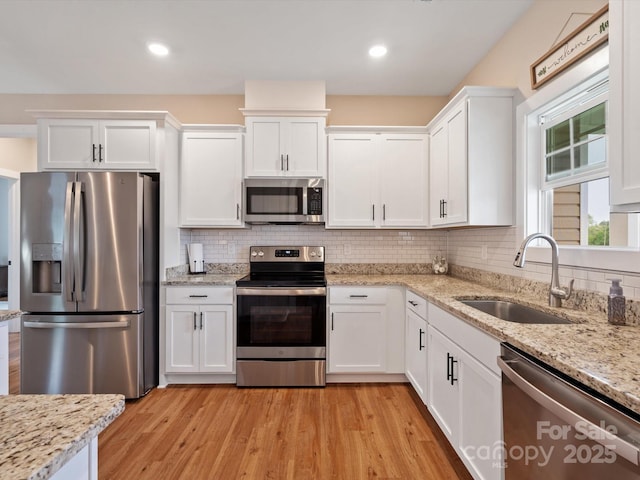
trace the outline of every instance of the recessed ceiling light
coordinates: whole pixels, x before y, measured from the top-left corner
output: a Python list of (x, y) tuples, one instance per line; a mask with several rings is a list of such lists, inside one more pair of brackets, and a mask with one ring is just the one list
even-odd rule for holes
[(387, 48), (383, 45), (375, 45), (369, 49), (369, 55), (372, 57), (377, 58), (385, 56), (387, 52)]
[(168, 55), (169, 51), (168, 47), (162, 44), (158, 43), (151, 43), (147, 45), (150, 52), (157, 56), (164, 56)]

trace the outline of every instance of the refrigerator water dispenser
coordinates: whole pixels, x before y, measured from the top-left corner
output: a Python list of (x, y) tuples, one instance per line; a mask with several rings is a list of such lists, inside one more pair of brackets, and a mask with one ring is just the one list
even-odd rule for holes
[(62, 261), (62, 244), (56, 243), (51, 244), (32, 244), (33, 293), (60, 293), (62, 288), (62, 271), (61, 267)]

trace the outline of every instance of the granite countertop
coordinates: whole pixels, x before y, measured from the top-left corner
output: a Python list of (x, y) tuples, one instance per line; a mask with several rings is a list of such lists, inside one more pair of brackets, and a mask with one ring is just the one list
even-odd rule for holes
[[(327, 275), (328, 285), (399, 285), (404, 286), (434, 304), (454, 314), (499, 339), (515, 346), (632, 410), (640, 414), (640, 326), (615, 326), (608, 324), (605, 313), (594, 313), (563, 308), (552, 308), (537, 298), (520, 293), (516, 295), (497, 289), (447, 276), (427, 275), (344, 275)], [(477, 297), (511, 300), (564, 317), (574, 323), (564, 325), (522, 324), (504, 321), (463, 304), (456, 299)]]
[(22, 314), (22, 312), (18, 310), (0, 310), (0, 322), (12, 320), (12, 319), (20, 317)]
[(162, 282), (163, 285), (170, 286), (235, 286), (236, 281), (247, 274), (216, 274), (208, 273), (206, 274), (182, 274), (173, 276)]
[(112, 422), (124, 410), (125, 404), (123, 395), (0, 395), (0, 476), (3, 480), (24, 479), (48, 479)]

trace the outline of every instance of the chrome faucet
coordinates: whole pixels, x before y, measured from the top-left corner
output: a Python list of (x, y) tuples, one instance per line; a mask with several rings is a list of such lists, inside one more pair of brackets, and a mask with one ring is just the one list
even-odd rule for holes
[(525, 265), (525, 254), (528, 244), (533, 240), (537, 238), (545, 239), (550, 245), (552, 250), (552, 270), (551, 283), (549, 293), (549, 305), (553, 307), (562, 307), (562, 299), (567, 299), (571, 296), (573, 288), (574, 280), (570, 281), (569, 286), (566, 290), (560, 286), (558, 269), (559, 265), (558, 258), (558, 246), (556, 241), (551, 236), (541, 233), (534, 233), (524, 239), (517, 253), (513, 265), (522, 269)]

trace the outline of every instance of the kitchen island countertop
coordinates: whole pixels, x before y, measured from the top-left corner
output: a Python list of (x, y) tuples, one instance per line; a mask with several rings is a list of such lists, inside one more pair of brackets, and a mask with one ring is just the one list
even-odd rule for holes
[(80, 451), (115, 419), (124, 409), (125, 404), (123, 395), (6, 395), (0, 397), (0, 476), (3, 480), (24, 479), (45, 479), (49, 478)]
[(0, 310), (0, 322), (9, 321), (13, 319), (17, 318), (21, 316), (23, 312), (18, 310)]

